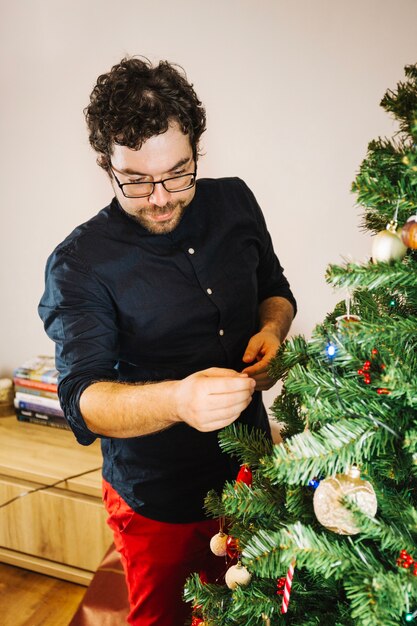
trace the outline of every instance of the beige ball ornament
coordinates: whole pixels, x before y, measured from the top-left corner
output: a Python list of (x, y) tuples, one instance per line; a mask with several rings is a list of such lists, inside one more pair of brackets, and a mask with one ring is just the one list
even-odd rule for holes
[(213, 553), (217, 556), (221, 557), (225, 556), (227, 552), (226, 548), (226, 544), (228, 536), (224, 533), (220, 531), (220, 532), (213, 536), (210, 541), (210, 548)]
[(388, 262), (402, 259), (406, 255), (407, 248), (401, 240), (401, 233), (396, 229), (396, 224), (393, 220), (387, 226), (386, 230), (381, 231), (373, 238), (372, 251), (372, 259), (374, 263), (383, 262)]
[(359, 509), (368, 516), (375, 517), (377, 510), (377, 498), (371, 483), (360, 478), (360, 470), (354, 465), (346, 474), (339, 474), (321, 481), (315, 492), (313, 502), (315, 515), (320, 523), (329, 530), (342, 535), (353, 535), (359, 533), (360, 529), (356, 525), (353, 513), (343, 506), (341, 499), (348, 495)]
[(247, 586), (251, 579), (251, 575), (246, 568), (240, 561), (235, 565), (231, 566), (227, 571), (225, 575), (225, 581), (228, 588), (233, 590), (237, 588), (237, 586)]

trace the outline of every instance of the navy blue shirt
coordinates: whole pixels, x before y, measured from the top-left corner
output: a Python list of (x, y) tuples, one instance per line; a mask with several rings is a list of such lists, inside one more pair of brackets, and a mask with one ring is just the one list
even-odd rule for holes
[[(240, 178), (202, 179), (197, 181), (196, 192), (179, 225), (172, 233), (161, 235), (151, 234), (124, 212), (116, 199), (89, 221), (75, 229), (54, 251), (47, 261), (45, 291), (38, 308), (46, 330), (56, 344), (56, 366), (60, 373), (58, 393), (65, 416), (79, 442), (88, 446), (99, 436), (88, 429), (78, 408), (80, 395), (87, 386), (96, 381), (150, 382), (181, 379), (195, 372), (214, 366), (242, 370), (246, 365), (241, 361), (248, 341), (259, 329), (259, 303), (272, 296), (286, 297), (296, 309), (295, 301), (276, 255), (261, 211), (252, 193)], [(167, 429), (150, 435), (122, 439), (100, 436), (103, 455), (103, 476), (135, 511), (149, 518), (170, 522), (190, 522), (204, 519), (203, 500), (209, 489), (221, 490), (225, 481), (236, 478), (237, 467), (234, 461), (219, 449), (217, 431), (203, 434), (182, 422)], [(256, 391), (251, 402), (238, 421), (269, 433), (268, 421), (260, 393)]]

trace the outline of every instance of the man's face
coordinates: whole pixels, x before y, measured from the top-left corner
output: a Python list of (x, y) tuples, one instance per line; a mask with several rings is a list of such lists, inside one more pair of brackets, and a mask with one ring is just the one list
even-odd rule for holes
[[(120, 183), (145, 182), (150, 181), (154, 182), (183, 174), (191, 173), (196, 169), (192, 149), (188, 135), (184, 135), (177, 123), (173, 122), (165, 133), (154, 136), (144, 142), (141, 148), (137, 150), (115, 144), (111, 160), (111, 166)], [(156, 185), (151, 196), (143, 198), (126, 198), (111, 174), (112, 185), (116, 196), (122, 208), (152, 234), (164, 234), (172, 232), (178, 225), (188, 205), (194, 197), (195, 187), (179, 192), (174, 193), (166, 191), (162, 184)], [(124, 187), (125, 192), (129, 193), (129, 187)]]

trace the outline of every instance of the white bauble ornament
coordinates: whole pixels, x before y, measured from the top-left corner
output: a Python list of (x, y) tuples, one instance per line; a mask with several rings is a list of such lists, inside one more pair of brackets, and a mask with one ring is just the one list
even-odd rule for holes
[(230, 567), (227, 571), (225, 575), (225, 580), (226, 584), (230, 589), (234, 590), (238, 586), (244, 586), (248, 585), (251, 579), (251, 575), (246, 568), (239, 562), (235, 565)]
[(372, 251), (372, 259), (374, 263), (383, 262), (387, 262), (401, 259), (405, 256), (407, 249), (401, 239), (401, 231), (397, 231), (395, 222), (390, 222), (387, 226), (386, 230), (381, 231), (373, 238)]
[(321, 480), (315, 492), (313, 501), (315, 514), (319, 522), (329, 530), (339, 534), (348, 535), (356, 534), (361, 531), (356, 525), (353, 514), (341, 504), (341, 499), (345, 496), (349, 496), (360, 510), (368, 516), (374, 517), (377, 511), (377, 501), (375, 492), (370, 482), (360, 479), (360, 472), (357, 467), (353, 467), (345, 474), (341, 474)]
[(217, 556), (221, 557), (226, 555), (227, 551), (226, 550), (226, 544), (228, 536), (221, 531), (213, 536), (210, 541), (210, 548), (213, 553)]

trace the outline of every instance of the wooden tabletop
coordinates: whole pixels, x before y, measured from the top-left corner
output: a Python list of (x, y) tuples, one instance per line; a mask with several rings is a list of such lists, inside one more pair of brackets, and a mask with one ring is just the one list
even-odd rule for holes
[(61, 479), (92, 470), (84, 476), (67, 480), (57, 487), (100, 497), (101, 495), (101, 472), (102, 458), (98, 439), (91, 446), (82, 446), (78, 444), (72, 432), (61, 429), (18, 421), (15, 416), (0, 417), (0, 473), (7, 476), (49, 485)]

